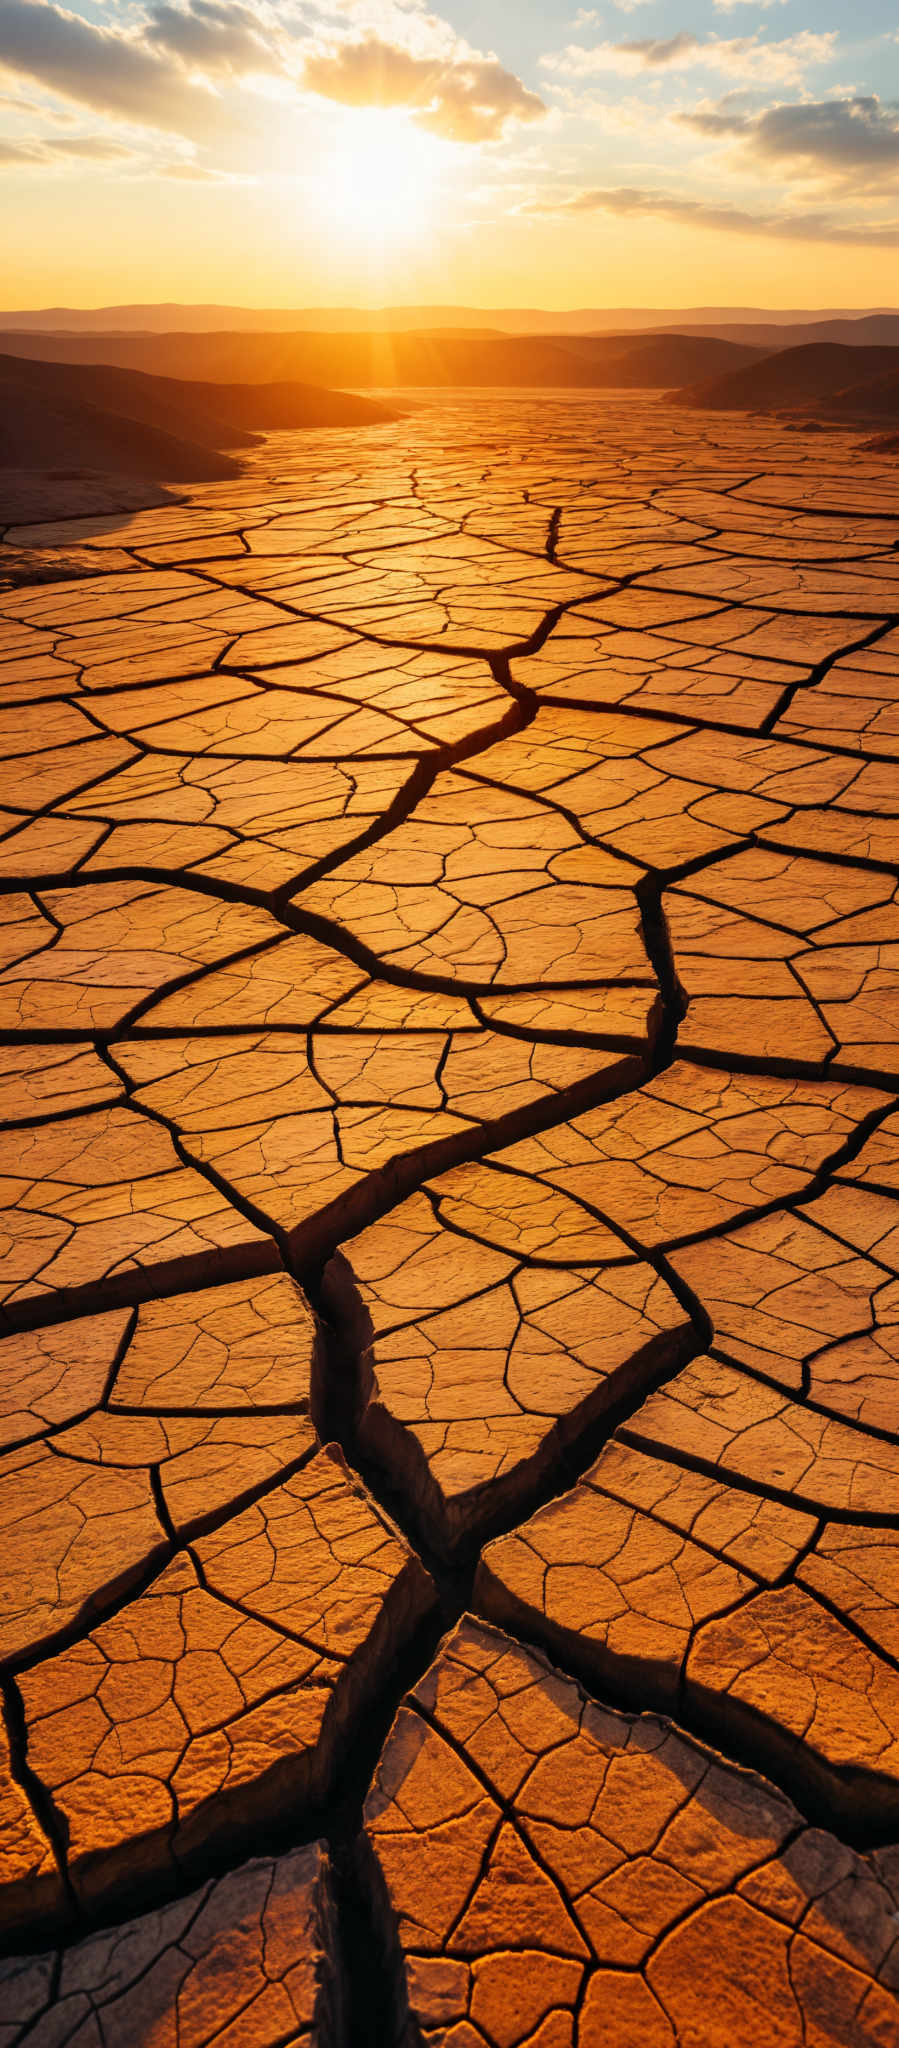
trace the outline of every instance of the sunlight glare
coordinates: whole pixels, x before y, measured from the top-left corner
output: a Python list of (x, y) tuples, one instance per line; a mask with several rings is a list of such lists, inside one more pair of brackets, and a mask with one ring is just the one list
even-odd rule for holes
[(430, 225), (435, 211), (437, 178), (443, 153), (437, 139), (421, 131), (408, 116), (395, 110), (352, 109), (341, 123), (328, 173), (327, 202), (329, 214), (345, 235), (391, 244), (416, 238)]

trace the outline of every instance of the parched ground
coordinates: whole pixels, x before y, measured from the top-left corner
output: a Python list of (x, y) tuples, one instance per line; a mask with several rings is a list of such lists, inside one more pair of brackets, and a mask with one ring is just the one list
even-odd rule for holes
[(0, 2048), (783, 2048), (898, 2048), (899, 1976), (899, 484), (895, 464), (842, 435), (803, 435), (750, 418), (676, 413), (657, 399), (473, 395), (420, 405), (397, 426), (270, 440), (241, 478), (154, 510), (7, 529), (0, 540), (2, 1284), (0, 1342)]

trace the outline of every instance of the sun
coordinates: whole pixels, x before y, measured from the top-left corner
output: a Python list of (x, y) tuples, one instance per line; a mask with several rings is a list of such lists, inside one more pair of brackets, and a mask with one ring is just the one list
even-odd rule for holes
[(409, 116), (396, 110), (348, 109), (339, 127), (323, 185), (328, 215), (345, 236), (387, 246), (421, 237), (434, 218), (443, 152), (438, 140), (419, 129)]

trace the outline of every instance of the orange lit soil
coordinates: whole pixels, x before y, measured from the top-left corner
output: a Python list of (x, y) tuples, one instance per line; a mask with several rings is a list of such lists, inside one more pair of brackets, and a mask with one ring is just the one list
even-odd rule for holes
[(0, 1276), (0, 2032), (1, 2048), (358, 2048), (899, 2048), (899, 1511), (899, 498), (894, 465), (837, 434), (805, 438), (754, 418), (674, 412), (654, 399), (476, 395), (420, 404), (398, 425), (269, 439), (241, 476), (156, 508), (0, 534), (0, 1177), (4, 1254)]

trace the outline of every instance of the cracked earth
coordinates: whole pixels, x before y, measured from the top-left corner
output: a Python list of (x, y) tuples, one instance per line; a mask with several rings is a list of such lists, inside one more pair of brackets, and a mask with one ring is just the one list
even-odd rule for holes
[(283, 2048), (898, 2048), (899, 1980), (899, 498), (894, 467), (842, 436), (803, 437), (754, 418), (680, 415), (646, 398), (464, 396), (368, 432), (272, 436), (241, 477), (158, 510), (8, 530), (0, 537), (0, 1193), (4, 1250), (0, 1299), (0, 2045), (8, 2048)]

